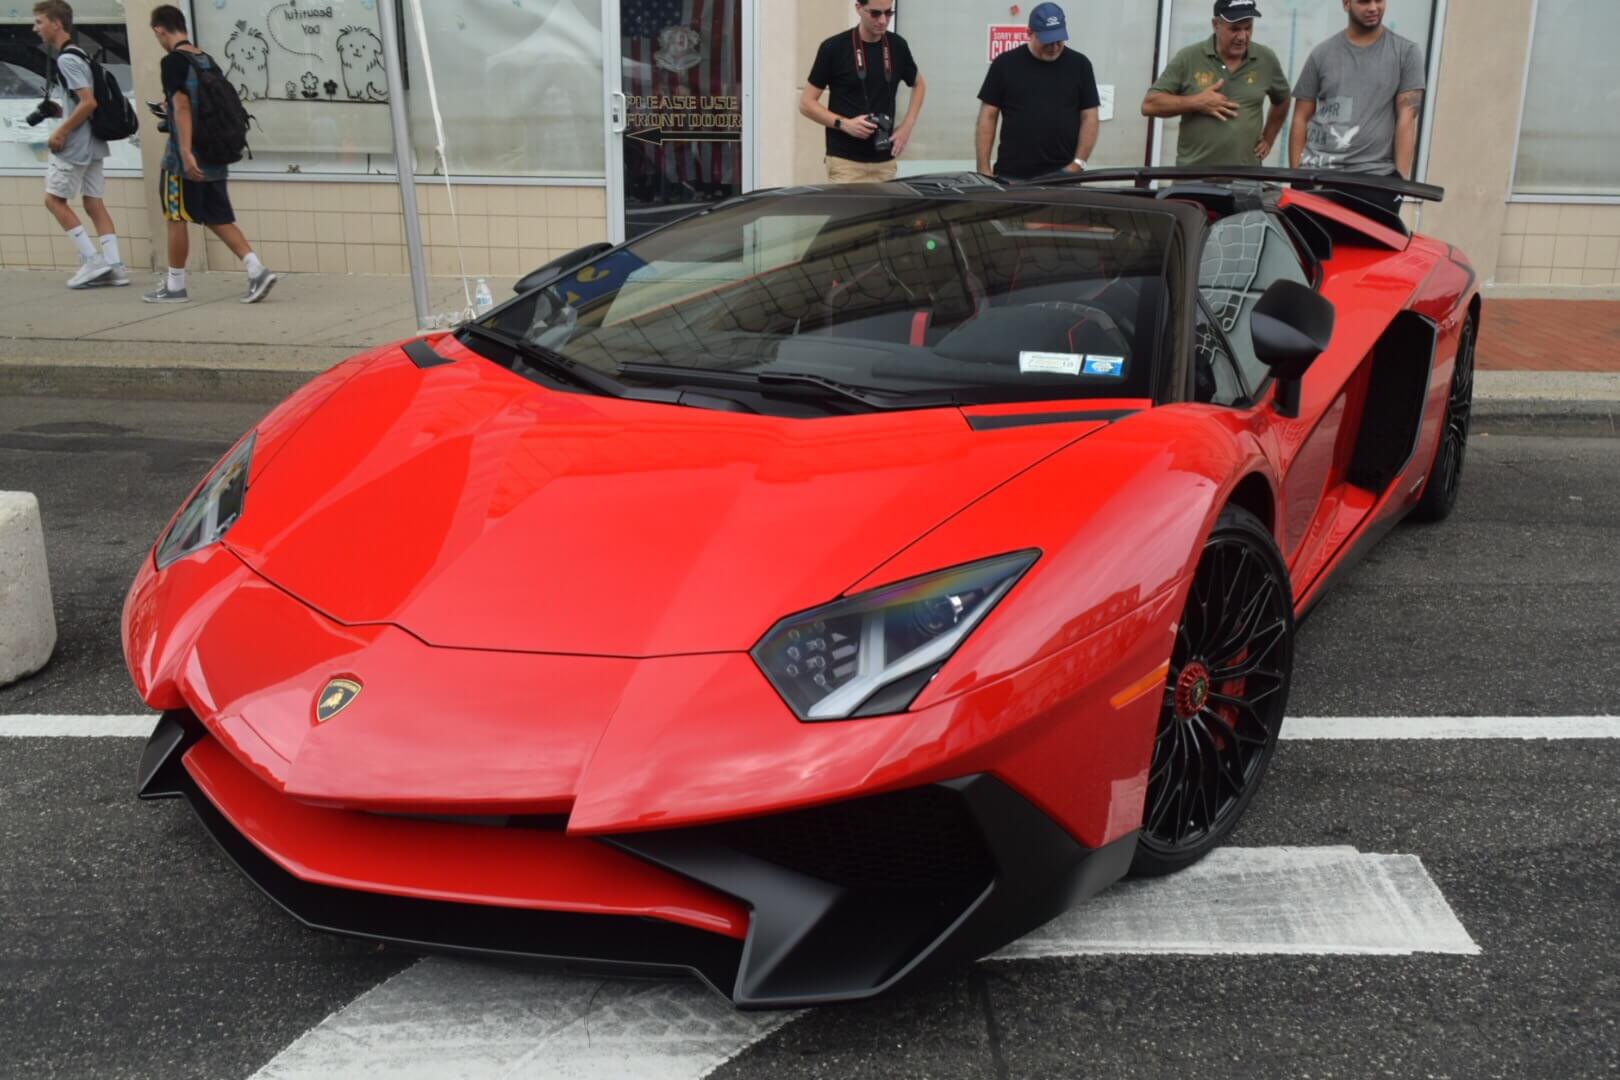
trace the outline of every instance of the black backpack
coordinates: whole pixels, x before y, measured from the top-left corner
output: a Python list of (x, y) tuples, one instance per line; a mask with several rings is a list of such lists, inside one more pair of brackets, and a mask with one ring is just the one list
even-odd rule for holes
[[(112, 74), (77, 46), (69, 45), (62, 50), (63, 54), (72, 53), (85, 60), (91, 69), (91, 86), (97, 107), (89, 119), (89, 128), (94, 137), (105, 142), (110, 142), (129, 138), (138, 131), (139, 123), (137, 114)], [(68, 91), (70, 102), (74, 93)], [(61, 80), (65, 91), (66, 80)], [(59, 67), (56, 73), (60, 79)]]
[[(248, 149), (247, 136), (252, 117), (246, 110), (237, 91), (224, 76), (217, 63), (205, 53), (178, 50), (190, 63), (197, 77), (199, 100), (192, 103), (192, 150), (199, 163), (214, 166), (224, 166), (239, 162)], [(206, 67), (197, 61), (206, 56), (209, 62)]]

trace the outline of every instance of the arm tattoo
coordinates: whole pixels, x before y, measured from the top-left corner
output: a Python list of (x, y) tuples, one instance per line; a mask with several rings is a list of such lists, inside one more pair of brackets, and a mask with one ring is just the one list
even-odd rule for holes
[(1398, 110), (1412, 114), (1415, 118), (1421, 114), (1422, 107), (1425, 91), (1420, 89), (1403, 92), (1397, 96), (1397, 106)]

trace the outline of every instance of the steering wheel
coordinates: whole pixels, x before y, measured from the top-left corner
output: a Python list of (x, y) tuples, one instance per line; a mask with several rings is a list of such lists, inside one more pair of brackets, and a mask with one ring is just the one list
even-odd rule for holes
[(1047, 300), (1025, 305), (1025, 307), (1057, 311), (1073, 315), (1097, 326), (1108, 339), (1112, 348), (1116, 349), (1120, 356), (1129, 357), (1131, 352), (1129, 341), (1111, 314), (1102, 308), (1082, 302), (1054, 300)]

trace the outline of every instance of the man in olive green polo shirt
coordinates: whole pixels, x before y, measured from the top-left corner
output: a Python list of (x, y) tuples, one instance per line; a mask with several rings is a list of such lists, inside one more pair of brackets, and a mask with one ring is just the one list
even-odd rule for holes
[[(1177, 151), (1177, 165), (1258, 166), (1267, 158), (1286, 118), (1291, 86), (1273, 50), (1252, 42), (1255, 19), (1259, 17), (1256, 0), (1216, 0), (1211, 39), (1180, 50), (1145, 96), (1141, 112), (1150, 117), (1181, 117)], [(1268, 97), (1273, 105), (1262, 123), (1263, 103)]]

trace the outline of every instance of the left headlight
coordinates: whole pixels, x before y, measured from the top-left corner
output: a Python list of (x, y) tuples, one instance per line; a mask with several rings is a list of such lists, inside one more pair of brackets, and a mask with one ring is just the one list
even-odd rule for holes
[(887, 586), (784, 619), (773, 628), (750, 653), (764, 674), (802, 721), (825, 721), (903, 711), (973, 629), (1038, 558), (1039, 552), (1027, 551), (1000, 556)]
[(161, 570), (179, 559), (219, 540), (241, 515), (244, 506), (250, 462), (257, 432), (251, 432), (234, 449), (213, 468), (201, 486), (176, 518), (156, 548), (155, 555), (156, 567)]

